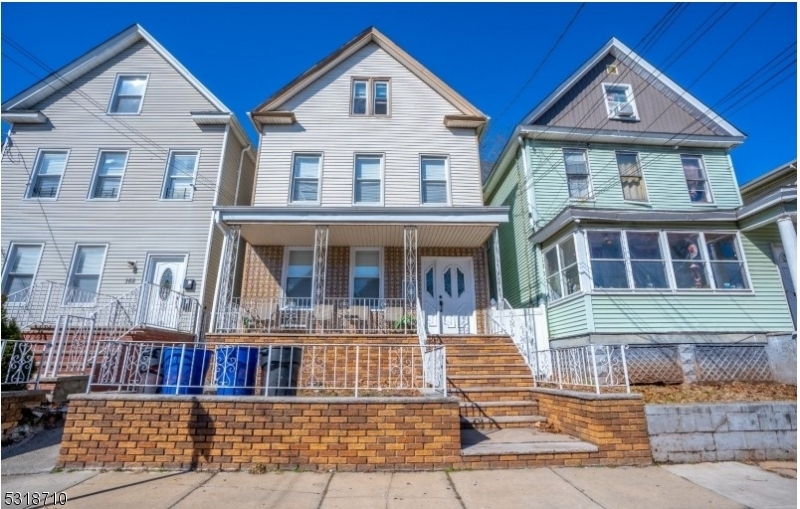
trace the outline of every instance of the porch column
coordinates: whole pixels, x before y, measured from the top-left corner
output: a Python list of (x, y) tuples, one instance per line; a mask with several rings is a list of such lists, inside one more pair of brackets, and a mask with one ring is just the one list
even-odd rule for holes
[[(418, 293), (418, 231), (416, 226), (404, 226), (404, 281), (403, 279), (405, 314), (407, 315), (416, 310), (416, 305)], [(421, 317), (416, 318), (421, 320)]]
[(498, 227), (493, 230), (493, 254), (495, 269), (495, 274), (497, 298), (497, 308), (501, 313), (501, 317), (504, 306), (504, 302), (502, 280), (502, 275), (500, 255)]
[(211, 330), (235, 328), (237, 324), (234, 319), (233, 306), (233, 292), (237, 267), (238, 249), (241, 232), (239, 225), (231, 225), (224, 232), (223, 250), (220, 260), (220, 266), (218, 272), (216, 298), (213, 303), (212, 314)]
[(325, 299), (327, 259), (328, 239), (328, 225), (318, 225), (315, 229), (313, 269), (312, 276), (312, 285), (311, 308), (315, 309), (317, 305), (322, 305)]
[(796, 247), (797, 236), (794, 224), (790, 217), (780, 217), (777, 221), (781, 241), (786, 258), (794, 288), (798, 288), (797, 283), (796, 265), (797, 261), (797, 245)]

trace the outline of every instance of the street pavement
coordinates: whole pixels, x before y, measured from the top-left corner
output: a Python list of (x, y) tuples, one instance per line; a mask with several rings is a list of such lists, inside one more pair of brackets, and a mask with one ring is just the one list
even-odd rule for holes
[[(697, 508), (720, 509), (780, 509), (797, 507), (796, 479), (779, 475), (756, 466), (733, 462), (639, 467), (593, 467), (379, 473), (309, 472), (284, 471), (255, 474), (244, 472), (167, 472), (73, 471), (11, 475), (2, 475), (3, 507), (25, 507), (24, 494), (44, 491), (66, 493), (67, 505), (53, 505), (52, 493), (46, 507), (152, 509), (215, 509), (226, 508), (349, 509), (374, 508), (397, 509), (509, 509), (517, 508), (578, 509), (688, 509)], [(780, 465), (785, 470), (796, 470), (796, 463)]]
[[(47, 507), (64, 507), (80, 509), (103, 509), (123, 506), (127, 509), (218, 509), (222, 508), (321, 509), (513, 509), (517, 508), (586, 509), (785, 509), (797, 507), (796, 462), (764, 462), (759, 466), (730, 462), (633, 467), (592, 467), (378, 473), (314, 472), (281, 471), (256, 474), (245, 472), (134, 472), (81, 470), (50, 473), (57, 459), (61, 429), (47, 431), (26, 442), (2, 449), (0, 486), (3, 496), (2, 507), (40, 507), (32, 499), (34, 493), (50, 492)], [(67, 500), (67, 504), (53, 505), (53, 492), (59, 493), (59, 501)]]

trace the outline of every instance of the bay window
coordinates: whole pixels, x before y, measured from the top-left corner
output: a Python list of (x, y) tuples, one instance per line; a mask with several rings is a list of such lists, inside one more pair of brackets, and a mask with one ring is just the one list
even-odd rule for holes
[(554, 301), (577, 292), (581, 290), (579, 272), (574, 240), (572, 235), (544, 253), (547, 286), (548, 290), (548, 297), (550, 301)]

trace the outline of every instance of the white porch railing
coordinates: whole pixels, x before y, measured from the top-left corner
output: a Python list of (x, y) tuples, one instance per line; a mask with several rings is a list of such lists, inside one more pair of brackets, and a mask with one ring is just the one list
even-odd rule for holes
[(205, 343), (201, 345), (166, 342), (101, 341), (93, 349), (93, 361), (97, 368), (92, 372), (87, 392), (112, 390), (138, 393), (244, 395), (279, 396), (301, 395), (316, 396), (399, 396), (416, 395), (424, 388), (444, 391), (444, 386), (431, 386), (423, 377), (423, 357), (434, 351), (444, 352), (444, 346), (430, 346), (422, 350), (415, 345), (305, 344), (260, 345), (256, 344)]
[(220, 306), (216, 312), (215, 332), (224, 333), (244, 333), (301, 332), (351, 334), (416, 334), (414, 323), (416, 319), (416, 309), (406, 309), (405, 299), (378, 299), (326, 298), (312, 307), (312, 298), (290, 298), (234, 298), (231, 303)]
[(113, 301), (114, 297), (67, 286), (62, 283), (51, 281), (40, 281), (31, 286), (8, 295), (6, 305), (6, 314), (9, 319), (14, 319), (19, 327), (23, 329), (36, 325), (53, 326), (58, 316), (69, 314), (73, 315), (86, 316), (96, 309), (104, 306)]
[(629, 394), (630, 388), (625, 352), (627, 345), (590, 345), (578, 347), (546, 350), (535, 352), (535, 359), (533, 364), (535, 385), (540, 386), (555, 386), (560, 389), (584, 390), (593, 389), (598, 395), (604, 390), (624, 389)]
[(14, 390), (24, 390), (32, 383), (34, 389), (38, 389), (41, 371), (36, 365), (50, 348), (52, 343), (48, 341), (10, 340), (2, 339), (2, 368), (0, 372), (0, 385), (3, 391)]
[(416, 328), (423, 357), (423, 370), (425, 382), (430, 386), (437, 389), (445, 398), (447, 394), (446, 359), (446, 352), (444, 346), (440, 348), (432, 348), (428, 341), (427, 326), (427, 322), (424, 311), (421, 306), (419, 299), (416, 299)]

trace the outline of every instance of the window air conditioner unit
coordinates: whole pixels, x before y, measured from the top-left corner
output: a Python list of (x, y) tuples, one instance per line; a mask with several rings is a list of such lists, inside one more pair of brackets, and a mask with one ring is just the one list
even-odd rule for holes
[(617, 116), (622, 117), (633, 117), (634, 115), (633, 107), (630, 103), (626, 103), (615, 108)]

